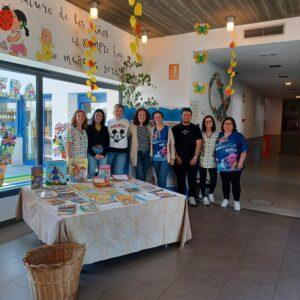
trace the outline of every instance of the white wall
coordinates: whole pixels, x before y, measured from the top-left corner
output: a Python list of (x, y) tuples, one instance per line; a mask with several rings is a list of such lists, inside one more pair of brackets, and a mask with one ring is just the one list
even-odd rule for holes
[(283, 100), (279, 100), (271, 99), (273, 100), (266, 99), (265, 104), (265, 127), (264, 134), (267, 135), (281, 135), (282, 120)]

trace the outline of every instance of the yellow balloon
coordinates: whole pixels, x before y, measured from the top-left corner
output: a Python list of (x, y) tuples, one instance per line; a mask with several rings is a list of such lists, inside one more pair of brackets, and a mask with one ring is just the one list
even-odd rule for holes
[(142, 14), (142, 5), (139, 1), (135, 6), (134, 11), (135, 16), (141, 16)]

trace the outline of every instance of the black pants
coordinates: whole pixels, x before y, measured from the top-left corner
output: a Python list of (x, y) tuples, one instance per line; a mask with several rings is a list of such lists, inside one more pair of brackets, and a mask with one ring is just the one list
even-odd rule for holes
[(241, 189), (240, 184), (241, 172), (243, 171), (230, 171), (228, 172), (220, 172), (220, 174), (222, 182), (222, 187), (224, 199), (225, 199), (229, 200), (230, 194), (230, 185), (231, 183), (233, 197), (235, 201), (239, 201), (240, 199)]
[(184, 195), (186, 194), (186, 175), (188, 179), (188, 187), (189, 185), (188, 196), (191, 197), (196, 197), (196, 180), (198, 169), (198, 165), (192, 166), (188, 162), (184, 162), (181, 164), (175, 164), (175, 171), (177, 179), (177, 182), (178, 192)]
[(217, 183), (217, 168), (204, 168), (200, 167), (199, 169), (200, 173), (200, 186), (202, 197), (208, 196), (206, 194), (206, 188), (207, 172), (209, 172), (210, 178), (209, 190), (209, 194), (213, 194)]

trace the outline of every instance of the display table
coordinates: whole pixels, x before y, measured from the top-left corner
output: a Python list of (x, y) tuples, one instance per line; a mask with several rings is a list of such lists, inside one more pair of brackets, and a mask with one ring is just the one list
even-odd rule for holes
[(68, 216), (63, 216), (57, 215), (57, 207), (49, 205), (40, 195), (38, 192), (27, 187), (20, 191), (16, 214), (17, 219), (23, 219), (36, 234), (40, 240), (47, 244), (63, 242), (77, 242), (86, 245), (86, 252), (84, 260), (84, 264), (88, 264), (103, 260), (128, 254), (151, 248), (176, 242), (179, 242), (182, 249), (186, 241), (191, 239), (191, 231), (186, 200), (184, 196), (180, 194), (172, 192), (172, 197), (164, 198), (147, 202), (129, 205), (125, 205), (119, 202), (99, 205), (98, 211), (86, 213), (78, 212), (74, 215)]

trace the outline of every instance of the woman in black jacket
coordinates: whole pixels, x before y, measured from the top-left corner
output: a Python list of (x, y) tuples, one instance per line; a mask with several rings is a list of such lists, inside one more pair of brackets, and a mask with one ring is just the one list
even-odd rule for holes
[(92, 123), (87, 127), (88, 143), (88, 177), (91, 178), (95, 175), (95, 170), (101, 165), (107, 165), (107, 160), (106, 153), (108, 149), (109, 145), (109, 138), (108, 129), (105, 125), (105, 115), (103, 109), (97, 109), (94, 113), (92, 119)]

